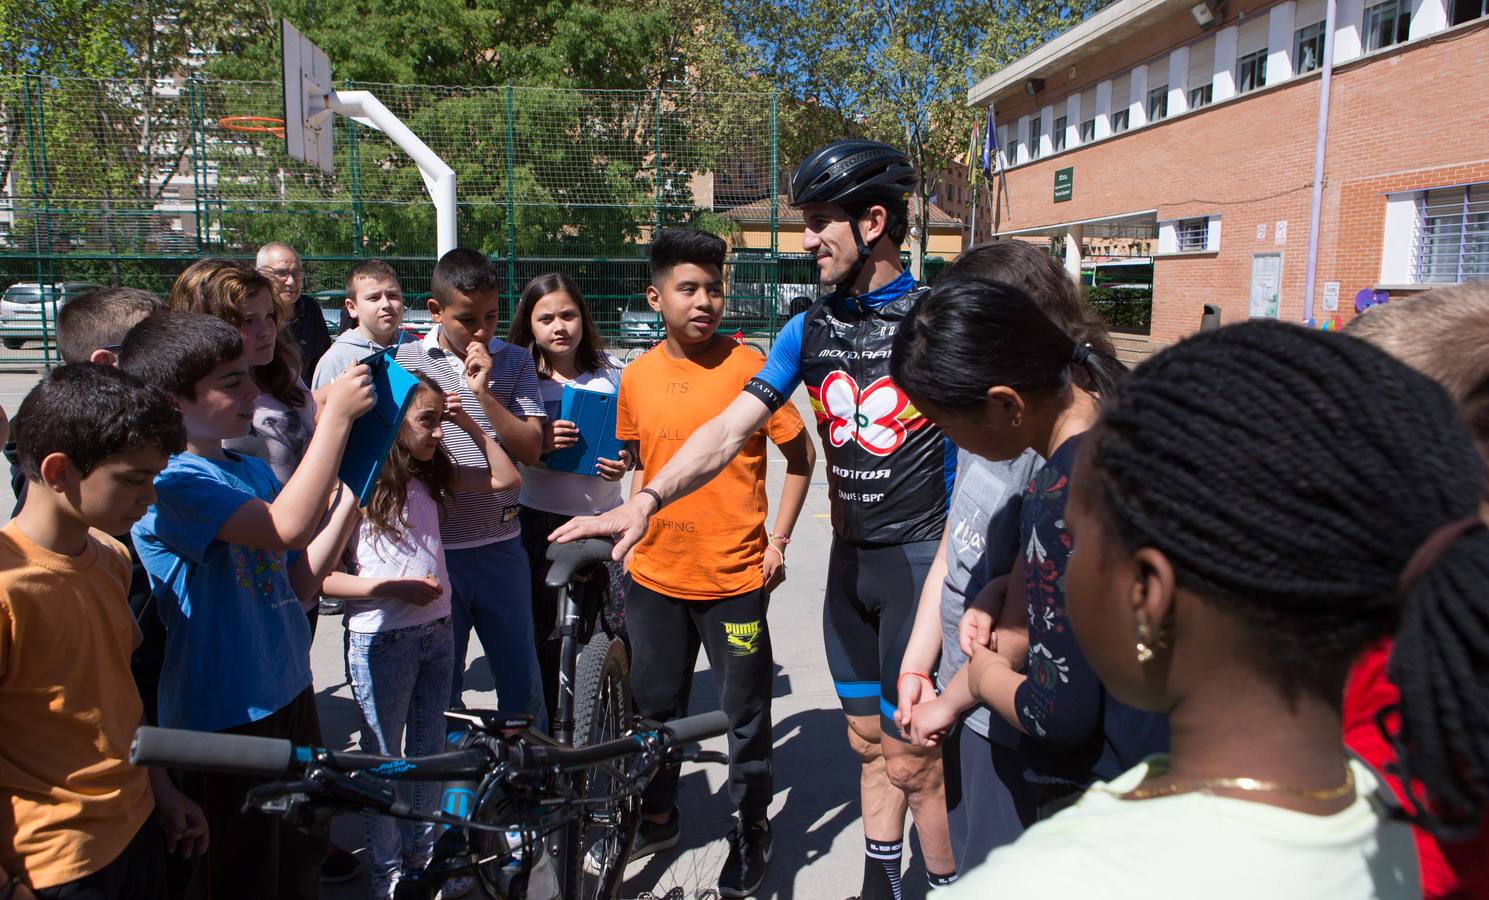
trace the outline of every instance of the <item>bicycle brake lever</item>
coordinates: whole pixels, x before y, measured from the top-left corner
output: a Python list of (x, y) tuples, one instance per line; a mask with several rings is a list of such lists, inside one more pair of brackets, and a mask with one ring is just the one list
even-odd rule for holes
[(728, 764), (728, 758), (726, 754), (721, 752), (704, 750), (695, 746), (676, 753), (677, 757), (680, 761), (713, 764)]

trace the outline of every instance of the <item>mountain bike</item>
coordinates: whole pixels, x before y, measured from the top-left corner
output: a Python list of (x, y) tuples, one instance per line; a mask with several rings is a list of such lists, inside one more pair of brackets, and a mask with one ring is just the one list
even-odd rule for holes
[[(723, 757), (684, 746), (725, 732), (729, 722), (719, 710), (658, 725), (644, 722), (623, 736), (589, 746), (565, 747), (531, 728), (531, 717), (476, 710), (452, 710), (444, 714), (453, 727), (450, 751), (430, 756), (402, 758), (293, 745), (287, 740), (140, 727), (129, 754), (132, 764), (253, 775), (275, 780), (250, 791), (244, 810), (278, 814), (303, 825), (325, 825), (337, 814), (360, 812), (435, 824), (439, 830), (430, 864), (397, 882), (395, 900), (432, 900), (448, 878), (472, 874), (491, 896), (505, 900), (550, 900), (580, 896), (562, 885), (545, 838), (585, 817), (588, 810), (639, 794), (664, 762), (692, 760), (716, 761)], [(609, 834), (596, 858), (593, 899), (610, 900), (617, 895), (639, 816), (627, 814), (606, 822)], [(422, 814), (397, 797), (397, 781), (441, 781), (440, 812)], [(602, 782), (612, 794), (595, 793)]]

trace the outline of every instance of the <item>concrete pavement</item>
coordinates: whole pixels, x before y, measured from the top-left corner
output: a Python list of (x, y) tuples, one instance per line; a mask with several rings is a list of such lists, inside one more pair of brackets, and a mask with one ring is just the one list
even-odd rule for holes
[[(758, 897), (837, 899), (856, 894), (862, 877), (863, 844), (858, 809), (858, 765), (844, 738), (845, 725), (827, 669), (822, 645), (821, 608), (831, 533), (821, 459), (788, 555), (788, 580), (774, 593), (769, 615), (776, 666), (773, 713), (774, 720), (776, 795), (770, 811), (775, 835), (771, 869)], [(679, 847), (629, 867), (623, 897), (698, 900), (711, 897), (715, 879), (727, 853), (724, 840), (733, 818), (724, 766), (688, 764), (683, 771), (680, 800), (684, 829)], [(354, 747), (361, 721), (345, 676), (341, 627), (335, 619), (323, 620), (311, 653), (324, 737), (330, 747)], [(471, 707), (493, 706), (496, 698), (479, 643), (473, 639), (467, 661), (466, 702)], [(37, 374), (0, 373), (0, 405), (12, 415)], [(719, 708), (706, 659), (700, 659), (691, 704), (693, 713)], [(337, 821), (334, 834), (341, 846), (358, 851), (362, 844), (361, 820), (348, 815)], [(350, 900), (366, 896), (365, 876), (322, 891), (326, 900)], [(906, 853), (906, 896), (922, 897), (926, 888), (919, 862)], [(784, 462), (771, 447), (768, 493), (773, 506), (784, 475)], [(812, 416), (803, 391), (793, 398), (809, 424)], [(4, 511), (10, 509), (8, 479), (0, 490)], [(708, 749), (725, 749), (721, 738), (707, 743)]]

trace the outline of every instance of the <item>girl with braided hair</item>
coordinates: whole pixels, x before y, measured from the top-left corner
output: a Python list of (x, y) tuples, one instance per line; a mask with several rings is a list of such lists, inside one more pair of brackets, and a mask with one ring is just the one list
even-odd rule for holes
[[(1072, 809), (1031, 829), (959, 884), (967, 897), (1034, 886), (1058, 896), (1256, 898), (1420, 898), (1411, 833), (1398, 814), (1441, 832), (1474, 831), (1489, 799), (1489, 703), (1489, 537), (1478, 511), (1484, 484), (1474, 445), (1450, 398), (1436, 383), (1356, 338), (1258, 320), (1198, 335), (1156, 355), (1120, 386), (1081, 450), (1068, 522), (1075, 543), (1067, 578), (1070, 620), (1082, 649), (1114, 698), (1171, 717), (1173, 749), (1089, 790)], [(1396, 716), (1384, 717), (1411, 800), (1399, 814), (1370, 767), (1345, 755), (1340, 707), (1350, 663), (1369, 643), (1391, 632), (1396, 637), (1387, 672), (1402, 694)]]
[[(1109, 353), (1073, 338), (1033, 298), (1014, 286), (974, 276), (944, 278), (901, 325), (891, 355), (892, 376), (920, 411), (960, 447), (991, 460), (1014, 460), (1030, 448), (1046, 461), (1024, 487), (1018, 522), (1019, 544), (1006, 596), (984, 590), (963, 615), (961, 642), (970, 659), (937, 696), (911, 708), (907, 730), (918, 744), (939, 745), (965, 713), (982, 703), (1026, 737), (1023, 776), (1036, 793), (1037, 818), (1045, 818), (1075, 799), (1094, 779), (1114, 777), (1149, 754), (1167, 748), (1164, 717), (1138, 711), (1108, 697), (1076, 645), (1066, 618), (1064, 584), (1070, 542), (1063, 511), (1080, 440), (1099, 414), (1099, 398), (1108, 395), (1126, 370)], [(996, 641), (987, 624), (997, 617)]]

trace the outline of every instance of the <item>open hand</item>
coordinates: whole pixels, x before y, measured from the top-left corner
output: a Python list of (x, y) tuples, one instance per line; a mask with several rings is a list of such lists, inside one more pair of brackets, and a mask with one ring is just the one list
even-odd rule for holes
[(439, 598), (443, 593), (443, 589), (439, 581), (432, 574), (421, 578), (394, 578), (384, 581), (378, 590), (378, 594), (395, 600), (419, 606), (426, 606)]
[(639, 542), (646, 532), (649, 515), (645, 510), (651, 507), (655, 501), (642, 494), (605, 513), (592, 516), (574, 517), (548, 535), (549, 542), (566, 543), (589, 537), (612, 537), (615, 543), (611, 558), (617, 561), (625, 559), (629, 550)]

